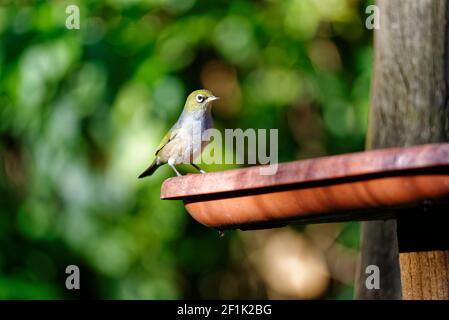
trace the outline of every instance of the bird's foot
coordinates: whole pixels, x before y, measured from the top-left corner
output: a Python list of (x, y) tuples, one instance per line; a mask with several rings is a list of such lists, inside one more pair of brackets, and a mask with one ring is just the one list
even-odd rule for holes
[(193, 163), (190, 164), (201, 173), (203, 174), (207, 172), (203, 170), (200, 168), (200, 167)]
[(169, 166), (174, 170), (177, 176), (182, 176), (182, 175), (176, 168), (174, 164), (174, 161), (171, 159), (169, 159), (168, 162)]

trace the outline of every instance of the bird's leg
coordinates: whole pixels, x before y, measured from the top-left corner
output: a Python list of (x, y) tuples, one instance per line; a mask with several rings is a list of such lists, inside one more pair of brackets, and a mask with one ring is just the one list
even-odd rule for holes
[(190, 164), (195, 168), (201, 173), (206, 173), (206, 171), (202, 170), (200, 167), (193, 163)]
[(177, 176), (182, 176), (182, 174), (178, 171), (174, 165), (170, 165), (170, 166), (175, 172)]
[(182, 176), (181, 172), (180, 174), (179, 172), (176, 168), (174, 164), (174, 160), (173, 159), (169, 159), (168, 162), (169, 166), (174, 170), (177, 176)]

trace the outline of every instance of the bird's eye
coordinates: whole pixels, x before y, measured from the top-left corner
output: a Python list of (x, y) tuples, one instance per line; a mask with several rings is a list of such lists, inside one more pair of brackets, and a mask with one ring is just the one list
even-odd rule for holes
[(203, 95), (200, 94), (196, 96), (196, 98), (197, 102), (201, 103), (207, 98)]

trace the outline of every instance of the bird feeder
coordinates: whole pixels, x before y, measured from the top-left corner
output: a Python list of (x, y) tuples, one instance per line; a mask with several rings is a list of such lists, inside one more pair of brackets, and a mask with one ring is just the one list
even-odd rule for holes
[[(377, 12), (380, 16), (380, 26), (375, 32), (375, 53), (372, 86), (372, 95), (367, 142), (368, 151), (280, 164), (276, 175), (260, 176), (258, 167), (171, 178), (164, 182), (161, 192), (161, 199), (181, 199), (191, 216), (204, 225), (222, 230), (231, 228), (250, 229), (280, 226), (290, 223), (307, 223), (349, 221), (362, 221), (361, 254), (357, 298), (382, 299), (449, 299), (449, 238), (447, 234), (449, 223), (449, 143), (443, 143), (449, 141), (449, 28), (448, 1), (417, 0), (404, 2), (385, 0), (376, 0)], [(374, 264), (380, 268), (381, 287), (378, 291), (364, 288), (365, 267)]]
[(394, 218), (410, 207), (430, 205), (440, 203), (449, 199), (449, 143), (405, 148), (396, 148), (371, 151), (284, 163), (279, 165), (277, 173), (273, 175), (260, 175), (258, 166), (221, 172), (215, 172), (204, 174), (191, 174), (184, 176), (170, 178), (164, 182), (161, 191), (161, 199), (182, 200), (186, 209), (193, 218), (203, 225), (221, 230), (238, 228), (244, 230), (286, 225), (288, 223), (305, 223), (355, 221)]
[[(277, 173), (268, 177), (260, 175), (258, 166), (221, 172), (215, 172), (204, 174), (190, 174), (185, 176), (169, 178), (162, 184), (161, 199), (182, 200), (188, 213), (202, 225), (220, 230), (239, 228), (243, 230), (278, 227), (291, 223), (316, 223), (386, 219), (396, 219), (403, 222), (416, 220), (415, 212), (422, 212), (421, 219), (423, 228), (431, 228), (425, 219), (434, 220), (433, 215), (426, 216), (426, 212), (438, 211), (443, 215), (441, 208), (449, 208), (449, 143), (402, 148), (393, 148), (319, 158), (280, 164)], [(403, 242), (401, 250), (406, 253), (420, 248), (427, 250), (437, 243), (444, 249), (448, 240), (439, 238), (447, 225), (441, 224), (433, 228), (435, 234), (421, 238), (419, 234), (407, 234), (407, 228), (402, 228), (402, 237), (409, 240)], [(437, 296), (427, 295), (422, 298), (447, 298), (449, 284), (447, 280), (446, 266), (444, 261), (440, 265), (440, 270), (426, 270), (434, 275), (434, 279), (429, 279), (429, 284), (436, 283)], [(413, 263), (403, 253), (401, 262), (405, 264)], [(427, 285), (421, 282), (415, 290), (423, 290)], [(411, 273), (403, 272), (402, 277), (414, 277)]]

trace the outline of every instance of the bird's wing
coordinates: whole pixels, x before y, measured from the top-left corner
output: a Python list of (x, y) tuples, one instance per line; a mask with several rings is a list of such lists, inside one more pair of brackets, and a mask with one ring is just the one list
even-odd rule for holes
[(175, 129), (171, 129), (162, 139), (155, 153), (156, 157), (157, 156), (160, 150), (171, 141), (174, 139), (180, 129), (174, 128)]

